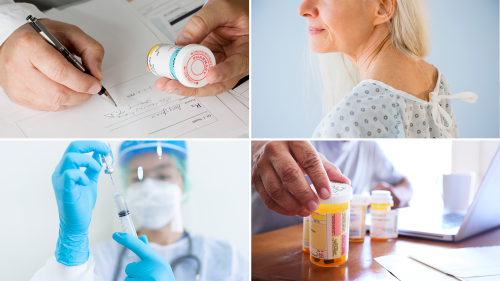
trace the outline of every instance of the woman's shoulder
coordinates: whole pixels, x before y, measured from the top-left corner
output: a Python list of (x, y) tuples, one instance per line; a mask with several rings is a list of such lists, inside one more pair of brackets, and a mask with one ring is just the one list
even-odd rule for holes
[(362, 82), (357, 86), (336, 105), (323, 119), (315, 131), (313, 137), (353, 138), (364, 137), (396, 137), (400, 120), (400, 115), (398, 112), (398, 95), (387, 88), (369, 80)]
[(376, 101), (378, 99), (385, 99), (383, 100), (392, 99), (397, 99), (401, 94), (401, 92), (386, 84), (376, 80), (368, 79), (363, 81), (353, 88), (353, 89), (349, 94), (345, 96), (346, 99), (355, 100), (372, 100)]

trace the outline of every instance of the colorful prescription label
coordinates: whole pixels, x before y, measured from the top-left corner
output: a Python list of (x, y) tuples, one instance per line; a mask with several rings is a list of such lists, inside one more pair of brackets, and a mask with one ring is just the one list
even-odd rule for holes
[(309, 235), (310, 229), (309, 231), (310, 216), (303, 218), (303, 247), (308, 248), (310, 247), (310, 240)]
[(365, 226), (365, 216), (366, 206), (360, 205), (351, 205), (350, 208), (350, 221), (349, 236), (351, 239), (356, 238), (364, 238), (366, 233)]
[(371, 219), (370, 232), (370, 236), (376, 238), (398, 238), (398, 210), (377, 210), (371, 209)]
[(330, 214), (318, 213), (312, 212), (310, 220), (310, 254), (316, 258), (330, 260), (339, 258), (348, 253), (349, 227), (349, 209), (342, 212)]
[(175, 59), (178, 53), (183, 47), (175, 45), (167, 44), (157, 44), (149, 51), (147, 61), (149, 70), (156, 76), (166, 77), (170, 79), (177, 79), (174, 69)]

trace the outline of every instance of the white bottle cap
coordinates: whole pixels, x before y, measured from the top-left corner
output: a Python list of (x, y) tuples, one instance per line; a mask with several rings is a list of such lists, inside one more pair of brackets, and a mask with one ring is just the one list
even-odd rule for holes
[(352, 199), (351, 202), (352, 205), (362, 205), (366, 206), (370, 204), (370, 197), (369, 195), (359, 194), (354, 194)]
[(372, 194), (370, 199), (370, 203), (373, 204), (388, 204), (393, 205), (393, 198), (390, 192), (391, 191), (387, 191), (375, 190), (376, 191), (372, 191)]
[[(353, 191), (351, 186), (347, 184), (335, 182), (330, 182), (331, 195), (329, 199), (324, 200), (322, 199), (318, 196), (318, 197), (320, 204), (339, 204), (347, 202), (351, 200), (353, 195)], [(317, 195), (317, 193), (313, 185), (311, 183), (311, 188), (316, 195)]]
[(216, 61), (214, 55), (207, 47), (196, 44), (191, 44), (182, 48), (177, 55), (174, 67), (177, 78), (184, 86), (196, 88), (202, 87), (208, 84), (206, 77), (210, 68), (216, 65)]

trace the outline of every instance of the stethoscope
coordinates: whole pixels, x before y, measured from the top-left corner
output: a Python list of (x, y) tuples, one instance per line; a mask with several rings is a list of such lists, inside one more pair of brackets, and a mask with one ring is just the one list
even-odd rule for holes
[[(195, 261), (197, 265), (195, 273), (196, 273), (195, 277), (195, 281), (198, 281), (200, 276), (201, 263), (199, 259), (195, 256), (192, 253), (192, 239), (187, 231), (186, 233), (185, 231), (185, 235), (188, 240), (189, 245), (188, 254), (180, 257), (176, 259), (170, 263), (172, 270), (174, 273), (177, 266), (182, 263), (189, 262), (190, 259)], [(113, 281), (118, 281), (118, 275), (122, 265), (122, 261), (127, 248), (123, 247), (123, 248), (119, 256), (118, 264), (117, 265), (115, 269)]]

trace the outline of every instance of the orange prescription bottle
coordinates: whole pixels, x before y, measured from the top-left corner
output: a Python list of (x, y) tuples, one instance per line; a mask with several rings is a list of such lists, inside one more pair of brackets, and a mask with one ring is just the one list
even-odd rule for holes
[(393, 199), (390, 191), (383, 191), (377, 190), (372, 192), (370, 199), (371, 211), (370, 238), (374, 241), (388, 241), (389, 238), (395, 238), (393, 234), (396, 230), (396, 238), (397, 236), (397, 214), (395, 218), (396, 220), (395, 222), (390, 222), (395, 219), (391, 212), (391, 208), (393, 205)]
[(310, 253), (309, 244), (309, 226), (310, 216), (306, 217), (303, 217), (303, 251), (308, 254)]
[[(331, 198), (324, 200), (318, 197), (320, 204), (317, 210), (311, 214), (310, 223), (310, 258), (311, 262), (317, 265), (327, 267), (332, 267), (340, 265), (346, 262), (348, 258), (349, 236), (349, 202), (353, 195), (352, 187), (344, 183), (330, 182)], [(312, 189), (316, 193), (315, 188), (311, 185)]]
[(350, 217), (349, 240), (351, 242), (363, 242), (365, 238), (366, 232), (365, 222), (367, 207), (370, 203), (370, 199), (369, 195), (354, 194), (351, 201), (350, 212)]

